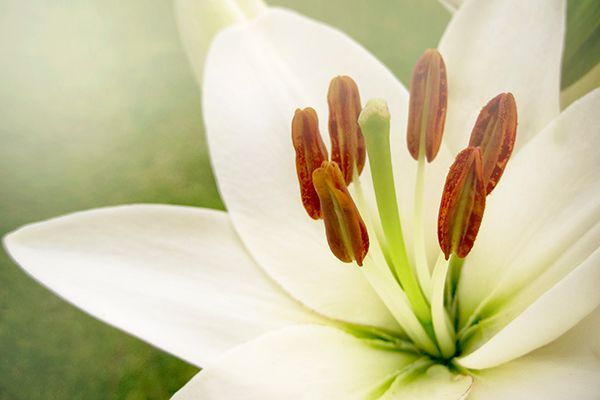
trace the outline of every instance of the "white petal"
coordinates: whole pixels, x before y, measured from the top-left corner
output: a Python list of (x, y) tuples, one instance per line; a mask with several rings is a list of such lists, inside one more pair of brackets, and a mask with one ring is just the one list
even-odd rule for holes
[(415, 359), (415, 356), (370, 347), (360, 340), (333, 328), (306, 325), (288, 328), (265, 335), (249, 343), (239, 346), (208, 365), (174, 396), (175, 400), (200, 399), (262, 400), (277, 399), (361, 399), (393, 378), (394, 374)]
[(225, 213), (212, 210), (183, 207), (151, 205), (137, 205), (101, 209), (77, 213), (24, 227), (5, 237), (5, 245), (12, 257), (32, 276), (64, 298), (92, 315), (124, 330), (193, 364), (200, 365), (233, 346), (253, 338), (267, 331), (298, 322), (314, 321), (313, 315), (281, 291), (256, 265), (243, 248)]
[(445, 366), (439, 365), (434, 365), (425, 372), (419, 375), (416, 379), (406, 380), (401, 377), (397, 378), (390, 388), (379, 400), (394, 400), (399, 399), (422, 400), (458, 400), (465, 399), (468, 395), (473, 383), (473, 377), (464, 375), (456, 375), (450, 372)]
[(565, 400), (575, 399), (582, 400), (596, 400), (600, 391), (599, 379), (600, 375), (600, 308), (557, 341), (526, 356), (501, 366), (479, 372), (476, 376), (476, 382), (468, 400), (528, 400), (532, 399)]
[(202, 75), (206, 54), (213, 37), (222, 29), (230, 25), (243, 22), (259, 14), (265, 7), (263, 0), (175, 0), (175, 8), (178, 26), (181, 38), (198, 84), (202, 83)]
[[(290, 12), (270, 9), (252, 23), (225, 31), (216, 38), (207, 61), (204, 85), (204, 113), (212, 159), (221, 193), (237, 230), (259, 264), (289, 292), (308, 306), (332, 318), (398, 329), (392, 317), (356, 267), (339, 262), (331, 253), (326, 242), (322, 223), (311, 220), (306, 214), (301, 204), (290, 132), (291, 120), (295, 108), (313, 106), (319, 114), (322, 133), (326, 135), (327, 117), (326, 96), (330, 79), (339, 74), (351, 75), (357, 82), (363, 99), (382, 97), (389, 101), (392, 112), (404, 115), (406, 108), (406, 91), (390, 72), (360, 46), (338, 31)], [(404, 126), (395, 126), (395, 129), (404, 131)]]
[(597, 111), (600, 107), (600, 90), (596, 90), (573, 104), (545, 129), (508, 163), (507, 169), (498, 186), (488, 199), (481, 229), (473, 250), (464, 266), (459, 289), (461, 314), (463, 320), (492, 293), (497, 297), (511, 296), (524, 285), (535, 281), (546, 282), (536, 290), (539, 295), (548, 289), (587, 258), (598, 247), (600, 240), (597, 231), (600, 227), (600, 170), (597, 149), (600, 144), (600, 116)]
[(467, 145), (470, 133), (480, 109), (492, 98), (501, 92), (512, 92), (516, 100), (519, 116), (517, 148), (522, 146), (559, 113), (559, 103), (561, 60), (565, 27), (565, 0), (519, 0), (493, 1), (466, 1), (456, 13), (448, 26), (439, 46), (446, 62), (448, 77), (448, 108), (444, 141), (456, 152)]
[(521, 314), (496, 334), (486, 343), (473, 352), (458, 359), (459, 363), (467, 368), (476, 369), (490, 368), (514, 359), (555, 340), (583, 319), (600, 304), (600, 250), (596, 250), (585, 262), (537, 300)]

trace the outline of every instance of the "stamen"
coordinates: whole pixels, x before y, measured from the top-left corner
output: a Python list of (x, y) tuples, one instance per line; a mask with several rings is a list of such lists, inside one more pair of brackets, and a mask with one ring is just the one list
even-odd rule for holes
[(358, 176), (362, 171), (365, 163), (366, 155), (364, 138), (357, 121), (362, 108), (358, 88), (353, 79), (347, 76), (339, 76), (332, 79), (328, 91), (329, 121), (329, 131), (332, 147), (331, 159), (338, 164), (343, 174), (346, 184), (351, 184), (355, 170)]
[(431, 277), (426, 255), (424, 226), (423, 205), (425, 158), (431, 163), (439, 151), (444, 127), (447, 104), (447, 80), (445, 66), (441, 54), (433, 49), (427, 49), (417, 62), (412, 74), (407, 133), (407, 143), (410, 154), (418, 161), (414, 199), (413, 250), (417, 275), (420, 284), (428, 300), (431, 300)]
[(484, 106), (479, 115), (471, 134), (469, 145), (471, 147), (480, 147), (482, 151), (483, 161), (483, 175), (486, 186), (486, 190), (487, 194), (491, 193), (500, 179), (513, 150), (516, 137), (517, 119), (517, 110), (515, 100), (511, 93), (502, 93), (492, 99)]
[(330, 248), (336, 257), (344, 262), (351, 262), (355, 260), (360, 267), (369, 247), (369, 239), (365, 225), (347, 189), (341, 170), (335, 162), (324, 161), (320, 168), (316, 169), (313, 174), (313, 182), (320, 201), (320, 205), (325, 225), (327, 238)]
[(409, 151), (414, 159), (418, 160), (424, 150), (428, 162), (432, 161), (438, 153), (443, 133), (447, 106), (447, 81), (445, 64), (440, 53), (434, 49), (427, 49), (416, 63), (411, 80), (409, 110), (407, 133), (407, 143)]
[(482, 157), (480, 147), (469, 147), (457, 155), (456, 159), (450, 168), (445, 184), (438, 217), (438, 237), (441, 248), (447, 260), (452, 252), (461, 258), (466, 257), (473, 245), (479, 229), (483, 215), (486, 193), (482, 168)]
[(303, 110), (297, 109), (293, 118), (292, 125), (292, 140), (296, 155), (296, 167), (298, 179), (300, 187), (302, 202), (306, 211), (311, 218), (316, 219), (322, 218), (322, 214), (319, 199), (313, 184), (313, 174), (314, 170), (320, 167), (322, 163), (328, 159), (328, 154), (319, 131), (317, 114), (313, 108), (306, 108)]

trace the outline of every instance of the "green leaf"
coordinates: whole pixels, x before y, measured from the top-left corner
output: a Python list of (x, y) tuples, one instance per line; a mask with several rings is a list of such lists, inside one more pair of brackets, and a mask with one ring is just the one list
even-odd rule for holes
[(600, 60), (600, 1), (594, 0), (572, 0), (568, 2), (567, 17), (567, 30), (565, 40), (565, 47), (563, 59), (561, 90), (567, 88), (576, 82), (595, 66)]
[(600, 86), (600, 63), (597, 63), (593, 68), (577, 81), (563, 90), (560, 95), (560, 100), (561, 108), (564, 109), (573, 102), (586, 94), (590, 91)]

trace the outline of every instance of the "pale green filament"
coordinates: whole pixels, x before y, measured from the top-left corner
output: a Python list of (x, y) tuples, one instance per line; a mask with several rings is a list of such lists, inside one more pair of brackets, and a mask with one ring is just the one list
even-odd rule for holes
[[(414, 204), (414, 229), (413, 248), (417, 275), (422, 288), (427, 297), (431, 292), (431, 278), (427, 263), (424, 236), (424, 228), (423, 207), (424, 177), (426, 146), (426, 142), (427, 134), (426, 130), (430, 103), (431, 92), (432, 70), (428, 67), (428, 75), (425, 84), (425, 94), (423, 108), (420, 117), (420, 123), (419, 148), (417, 164), (417, 171)], [(426, 298), (431, 301), (430, 297)]]
[(390, 127), (390, 118), (386, 102), (380, 99), (369, 101), (361, 113), (359, 123), (365, 138), (372, 178), (375, 191), (380, 220), (386, 239), (395, 272), (419, 320), (427, 327), (431, 327), (431, 316), (429, 306), (423, 294), (411, 267), (407, 255), (399, 215), (393, 174), (389, 139)]
[(369, 251), (364, 261), (364, 268), (361, 269), (369, 282), (399, 324), (414, 343), (421, 349), (431, 355), (436, 356), (441, 355), (436, 345), (431, 339), (413, 312), (407, 296), (392, 277), (391, 272), (385, 265), (383, 257), (375, 248), (374, 251)]
[(424, 373), (429, 368), (431, 367), (436, 363), (428, 357), (421, 357), (413, 361), (399, 370), (385, 378), (382, 383), (377, 384), (374, 389), (370, 390), (368, 395), (364, 396), (365, 399), (370, 400), (374, 400), (389, 399), (389, 393), (393, 393), (396, 386), (408, 383), (420, 374)]
[[(377, 243), (383, 254), (387, 265), (391, 266), (392, 264), (391, 258), (384, 233), (378, 220), (374, 215), (375, 214), (373, 208), (368, 205), (362, 186), (362, 184), (356, 169), (355, 170), (352, 185), (349, 189), (356, 201), (359, 210), (368, 229), (368, 232), (374, 232)], [(395, 279), (398, 280), (394, 270), (392, 270)], [(375, 243), (371, 243), (373, 246)]]
[[(413, 312), (411, 305), (406, 294), (399, 285), (388, 266), (389, 262), (385, 252), (385, 247), (379, 242), (380, 236), (376, 234), (364, 262), (363, 272), (368, 281), (383, 302), (388, 308), (396, 320), (413, 342), (421, 349), (434, 356), (439, 356), (440, 352)], [(354, 191), (357, 206), (366, 217), (363, 219), (369, 232), (377, 231), (375, 219), (368, 217), (370, 214), (359, 179), (354, 179)]]
[(449, 273), (448, 273), (446, 289), (446, 301), (449, 307), (452, 318), (455, 319), (458, 317), (458, 300), (457, 291), (463, 264), (464, 264), (464, 259), (452, 254), (449, 259), (448, 266)]
[(420, 284), (428, 300), (431, 301), (430, 292), (431, 294), (431, 279), (426, 256), (423, 209), (423, 205), (425, 158), (425, 134), (421, 135), (417, 170), (414, 203), (414, 227), (413, 248), (417, 275)]
[(440, 255), (433, 272), (432, 281), (432, 293), (431, 297), (432, 317), (435, 335), (443, 356), (449, 358), (456, 353), (456, 344), (455, 346), (456, 337), (454, 327), (452, 322), (448, 315), (444, 306), (446, 277), (449, 269), (449, 263), (445, 262), (443, 255)]

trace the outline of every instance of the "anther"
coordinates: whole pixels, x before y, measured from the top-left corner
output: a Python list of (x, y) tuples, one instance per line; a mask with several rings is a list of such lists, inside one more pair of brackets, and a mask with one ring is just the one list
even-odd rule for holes
[(452, 253), (461, 258), (465, 258), (472, 248), (480, 226), (485, 206), (486, 193), (482, 169), (482, 155), (479, 147), (469, 147), (457, 155), (455, 162), (451, 166), (445, 184), (440, 206), (438, 221), (438, 240), (447, 260)]
[(330, 249), (337, 258), (344, 262), (351, 262), (355, 260), (360, 267), (369, 247), (369, 239), (365, 225), (348, 191), (341, 171), (336, 162), (326, 162), (314, 171), (313, 176), (314, 186), (319, 197), (321, 209), (325, 225), (327, 239)]
[(425, 146), (424, 152), (428, 161), (431, 162), (436, 156), (439, 150), (444, 129), (447, 105), (447, 80), (445, 64), (440, 53), (434, 49), (427, 49), (416, 63), (411, 80), (408, 123), (407, 132), (407, 143), (408, 149), (413, 158), (417, 161), (422, 150), (421, 146)]
[(323, 162), (328, 159), (327, 150), (323, 142), (318, 126), (318, 119), (315, 110), (311, 108), (306, 108), (302, 110), (297, 109), (292, 120), (292, 140), (296, 155), (296, 167), (303, 206), (310, 217), (314, 219), (320, 219), (322, 216), (319, 199), (313, 184), (313, 174), (314, 170), (320, 167)]
[(471, 147), (480, 147), (482, 151), (483, 161), (483, 173), (487, 195), (495, 188), (502, 175), (513, 150), (516, 137), (517, 119), (517, 111), (515, 99), (511, 93), (502, 93), (492, 99), (482, 108), (471, 134), (469, 145)]
[(332, 147), (331, 159), (338, 164), (342, 172), (346, 184), (350, 184), (355, 174), (360, 174), (364, 167), (366, 156), (365, 142), (360, 128), (358, 124), (358, 118), (362, 108), (358, 88), (353, 79), (347, 76), (338, 76), (331, 80), (328, 92), (329, 120), (328, 124)]

